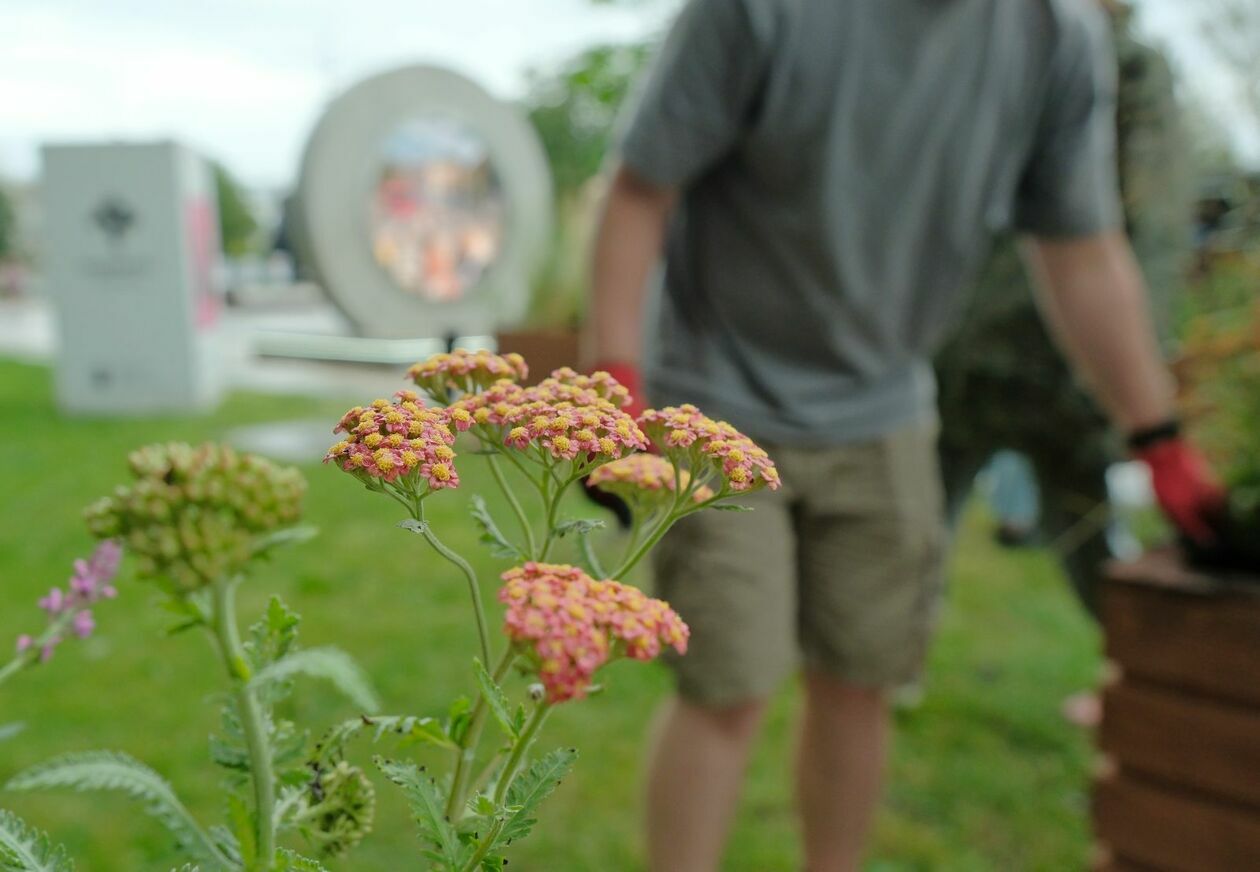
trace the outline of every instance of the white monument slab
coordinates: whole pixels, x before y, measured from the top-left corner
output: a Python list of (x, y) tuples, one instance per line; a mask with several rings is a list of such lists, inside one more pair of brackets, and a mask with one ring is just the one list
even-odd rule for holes
[(43, 150), (43, 192), (45, 215), (45, 265), (48, 288), (58, 313), (60, 348), (56, 370), (57, 399), (64, 410), (79, 413), (135, 413), (204, 409), (218, 400), (222, 379), (216, 368), (215, 345), (220, 297), (214, 282), (219, 249), (217, 209), (212, 176), (204, 160), (174, 142), (47, 145)]

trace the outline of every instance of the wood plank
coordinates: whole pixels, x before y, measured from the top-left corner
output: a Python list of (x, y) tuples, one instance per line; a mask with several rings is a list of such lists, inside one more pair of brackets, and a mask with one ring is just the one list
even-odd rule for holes
[(1100, 843), (1093, 846), (1088, 869), (1092, 872), (1166, 872), (1157, 868), (1114, 853), (1108, 846)]
[(1260, 598), (1260, 577), (1235, 571), (1214, 570), (1208, 571), (1188, 566), (1178, 548), (1166, 547), (1149, 551), (1132, 560), (1116, 560), (1108, 562), (1104, 568), (1104, 577), (1115, 582), (1208, 595), (1223, 593), (1237, 593)]
[(1231, 800), (1255, 805), (1260, 810), (1260, 711), (1216, 702), (1207, 698), (1179, 695), (1173, 691), (1122, 681), (1103, 690), (1103, 717), (1099, 732), (1099, 746), (1116, 760), (1122, 769), (1129, 768)]
[(1247, 593), (1221, 593), (1212, 596), (1110, 581), (1103, 590), (1103, 616), (1106, 655), (1119, 664), (1125, 674), (1219, 698), (1260, 707), (1260, 598)]
[(1260, 816), (1232, 806), (1214, 802), (1141, 780), (1130, 773), (1122, 772), (1118, 776), (1101, 780), (1095, 784), (1093, 813), (1097, 835), (1118, 856), (1173, 872), (1236, 872), (1260, 868)]

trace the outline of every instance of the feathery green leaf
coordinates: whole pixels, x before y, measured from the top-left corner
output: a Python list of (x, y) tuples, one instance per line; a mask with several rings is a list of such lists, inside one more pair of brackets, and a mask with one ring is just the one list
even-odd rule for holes
[(558, 749), (538, 759), (510, 785), (506, 799), (506, 804), (510, 815), (500, 834), (497, 844), (502, 845), (527, 836), (537, 821), (533, 815), (539, 804), (551, 794), (571, 769), (578, 757), (576, 749)]
[(218, 867), (227, 865), (221, 852), (178, 799), (170, 785), (158, 773), (131, 757), (118, 752), (92, 751), (63, 755), (18, 773), (5, 786), (6, 790), (21, 791), (55, 788), (68, 788), (82, 792), (103, 790), (120, 792), (143, 803), (146, 811), (164, 825), (176, 838), (181, 848), (195, 859)]
[(0, 808), (0, 872), (72, 872), (74, 866), (63, 847), (51, 843), (45, 834), (28, 825), (15, 815)]
[(359, 665), (346, 652), (334, 647), (326, 646), (300, 650), (288, 654), (259, 671), (250, 682), (254, 686), (261, 686), (278, 681), (283, 681), (300, 674), (328, 680), (352, 702), (366, 712), (375, 712), (379, 707), (379, 700), (368, 678)]
[(391, 761), (378, 756), (374, 758), (374, 762), (387, 779), (402, 788), (412, 811), (422, 839), (435, 850), (427, 853), (450, 869), (460, 870), (465, 859), (466, 849), (460, 842), (457, 832), (445, 815), (445, 801), (435, 781), (414, 764)]
[(483, 697), (486, 701), (490, 712), (505, 734), (510, 738), (515, 739), (518, 734), (510, 709), (510, 704), (503, 690), (494, 680), (479, 659), (474, 658), (474, 672)]

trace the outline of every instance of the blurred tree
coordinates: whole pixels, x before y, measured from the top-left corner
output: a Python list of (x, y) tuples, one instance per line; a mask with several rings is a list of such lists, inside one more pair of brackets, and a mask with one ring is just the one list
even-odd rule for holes
[(646, 43), (602, 45), (587, 49), (550, 72), (531, 72), (526, 105), (530, 116), (543, 142), (559, 194), (563, 197), (573, 194), (598, 173), (613, 135), (616, 116), (635, 76), (645, 64), (650, 50)]
[(1256, 128), (1260, 131), (1260, 3), (1255, 0), (1210, 0), (1202, 10), (1205, 33), (1217, 57), (1234, 78), (1239, 105), (1248, 111)]
[(258, 224), (242, 193), (239, 185), (223, 165), (215, 162), (213, 168), (218, 203), (221, 245), (226, 255), (239, 257), (254, 251), (257, 246)]
[(16, 213), (9, 196), (3, 187), (0, 187), (0, 262), (15, 256), (17, 249), (17, 226)]

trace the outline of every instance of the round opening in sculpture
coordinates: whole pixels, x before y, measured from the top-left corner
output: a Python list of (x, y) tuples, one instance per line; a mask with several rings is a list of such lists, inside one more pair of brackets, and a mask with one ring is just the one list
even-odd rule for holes
[(476, 286), (498, 255), (503, 245), (506, 203), (485, 142), (465, 126), (450, 119), (420, 118), (396, 125), (381, 145), (379, 167), (370, 202), (370, 232), (374, 259), (402, 291), (431, 302), (458, 301)]

